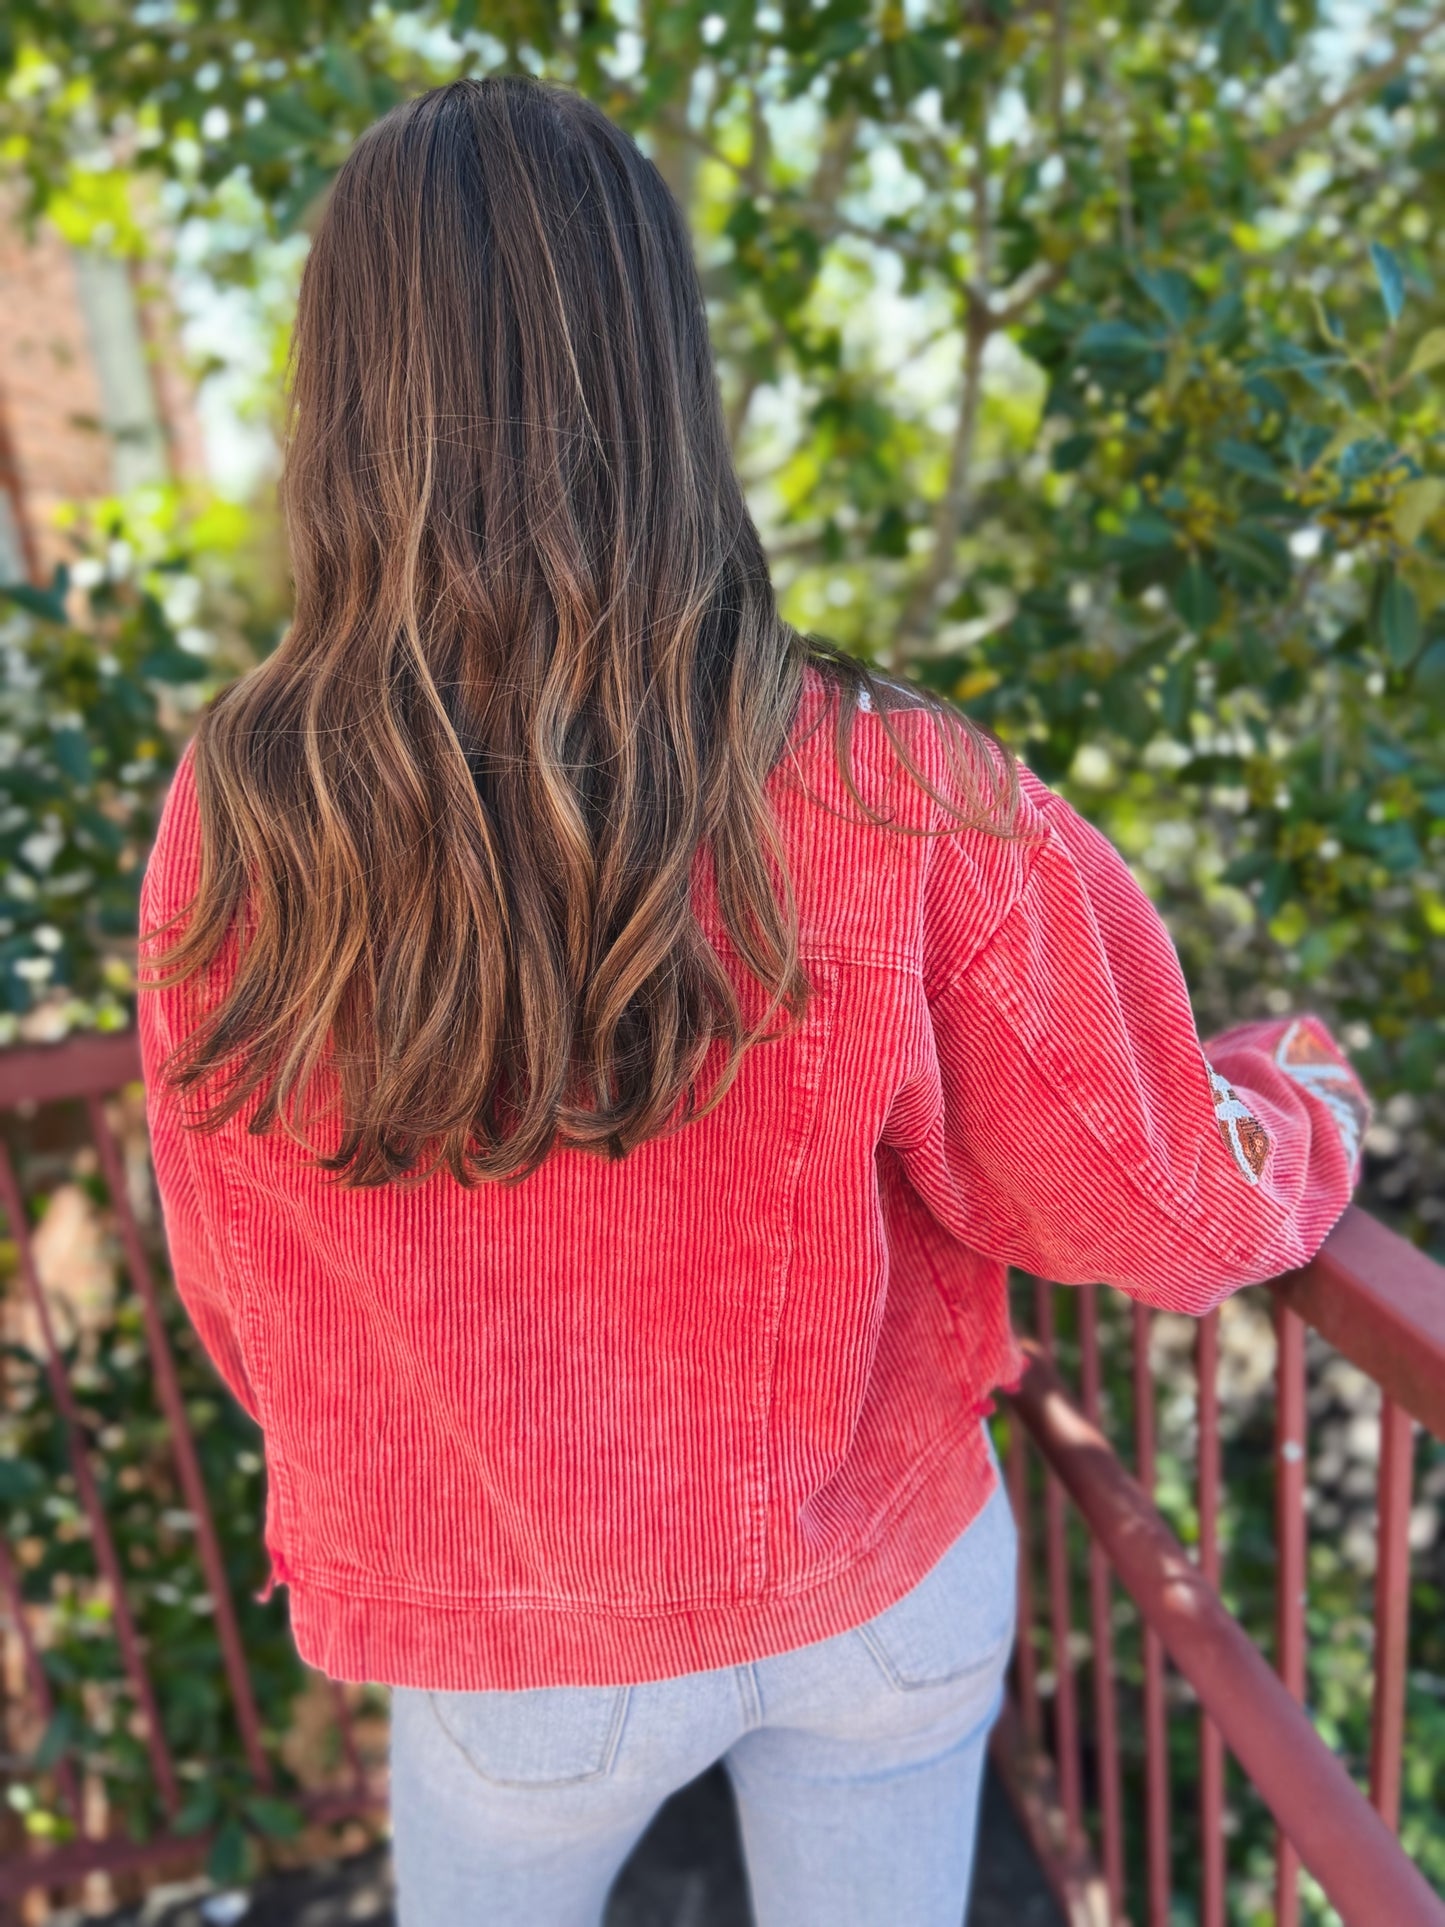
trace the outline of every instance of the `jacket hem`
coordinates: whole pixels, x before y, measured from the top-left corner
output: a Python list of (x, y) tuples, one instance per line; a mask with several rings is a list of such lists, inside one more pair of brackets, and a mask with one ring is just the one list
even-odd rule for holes
[(877, 1616), (918, 1584), (984, 1507), (998, 1483), (982, 1429), (978, 1426), (944, 1456), (896, 1515), (891, 1528), (849, 1565), (806, 1592), (763, 1596), (641, 1616), (591, 1607), (519, 1606), (512, 1602), (412, 1603), (310, 1580), (294, 1570), (288, 1574), (292, 1633), (302, 1659), (335, 1680), (437, 1691), (519, 1690), (560, 1685), (628, 1685), (743, 1664), (838, 1636)]

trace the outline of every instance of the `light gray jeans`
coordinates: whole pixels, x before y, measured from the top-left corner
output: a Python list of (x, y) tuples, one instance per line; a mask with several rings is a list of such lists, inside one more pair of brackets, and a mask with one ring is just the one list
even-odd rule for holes
[(611, 1883), (664, 1798), (721, 1758), (736, 1795), (757, 1927), (960, 1927), (967, 1908), (986, 1739), (998, 1711), (1013, 1632), (1017, 1552), (1014, 1524), (1001, 1483), (985, 1509), (912, 1592), (850, 1633), (748, 1664), (638, 1685), (460, 1693), (395, 1689), (392, 1698), (391, 1793), (399, 1927), (598, 1927)]

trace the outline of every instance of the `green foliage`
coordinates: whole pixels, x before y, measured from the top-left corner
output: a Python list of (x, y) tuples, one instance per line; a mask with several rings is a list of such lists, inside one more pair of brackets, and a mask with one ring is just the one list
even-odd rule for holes
[(4, 740), (0, 761), (0, 860), (5, 864), (5, 894), (0, 900), (0, 1000), (14, 1016), (55, 984), (90, 1005), (101, 1027), (127, 1022), (125, 973), (115, 966), (116, 952), (135, 930), (139, 870), (154, 830), (156, 802), (173, 765), (172, 745), (161, 721), (157, 684), (206, 676), (207, 663), (178, 649), (157, 598), (131, 584), (103, 581), (85, 595), (86, 616), (72, 628), (66, 610), (68, 575), (62, 567), (46, 592), (12, 585), (3, 592), (16, 612), (0, 631), (5, 693)]
[[(1170, 918), (1206, 1030), (1235, 1017), (1309, 1003), (1335, 1020), (1381, 1104), (1367, 1201), (1440, 1250), (1445, 1230), (1445, 449), (1441, 199), (1445, 189), (1445, 14), (1374, 4), (1350, 41), (1314, 7), (1207, 0), (1056, 7), (898, 5), (895, 0), (688, 0), (668, 6), (460, 0), (385, 7), (216, 0), (127, 8), (115, 0), (16, 0), (0, 34), (0, 151), (67, 235), (139, 254), (155, 246), (148, 205), (207, 223), (206, 271), (248, 285), (296, 243), (356, 133), (393, 102), (463, 71), (531, 70), (577, 85), (637, 132), (692, 215), (738, 458), (792, 619), (956, 696), (1090, 813), (1124, 848)], [(7, 795), (6, 996), (67, 985), (105, 1022), (123, 1011), (124, 956), (111, 948), (183, 714), (154, 665), (174, 661), (137, 584), (114, 607), (59, 620), (32, 599), (9, 643), (29, 793)], [(1230, 1460), (1242, 1565), (1268, 1579), (1268, 1500), (1243, 1449)], [(1357, 1757), (1350, 1666), (1325, 1628), (1312, 1660), (1314, 1701)], [(1412, 1704), (1414, 1811), (1430, 1799), (1442, 1655), (1430, 1648)], [(1332, 1624), (1356, 1627), (1356, 1580), (1327, 1572), (1317, 1547), (1313, 1577)], [(1268, 1826), (1241, 1793), (1240, 1869), (1267, 1854)], [(23, 854), (37, 826), (58, 846), (46, 864)]]
[(194, 542), (221, 539), (225, 516), (184, 520), (171, 504), (157, 517), (110, 506), (102, 531), (76, 529), (77, 562), (58, 567), (48, 588), (0, 583), (0, 1044), (14, 1041), (27, 1014), (41, 1006), (47, 1035), (66, 1028), (120, 1028), (131, 1020), (132, 963), (140, 878), (187, 718), (231, 665), (230, 647), (192, 619), (204, 594)]
[[(180, 1492), (138, 1302), (126, 1292), (110, 1316), (67, 1328), (62, 1347), (144, 1650), (183, 1791), (178, 1830), (212, 1835), (211, 1870), (217, 1881), (234, 1880), (251, 1865), (257, 1844), (296, 1832), (298, 1817), (289, 1776), (276, 1799), (258, 1799), (246, 1767), (222, 1662), (215, 1613), (200, 1562), (196, 1524)], [(155, 1790), (108, 1603), (94, 1586), (95, 1552), (71, 1468), (68, 1443), (36, 1352), (14, 1341), (2, 1350), (7, 1397), (0, 1423), (0, 1527), (27, 1599), (50, 1610), (44, 1665), (56, 1711), (30, 1760), (8, 1780), (7, 1797), (31, 1834), (64, 1841), (73, 1825), (57, 1801), (57, 1769), (72, 1767), (98, 1777), (118, 1825), (139, 1839), (168, 1823)], [(258, 1601), (266, 1566), (261, 1536), (264, 1492), (260, 1434), (216, 1380), (173, 1292), (165, 1293), (165, 1321), (255, 1684), (262, 1723), (272, 1742), (286, 1731), (305, 1675), (289, 1638), (283, 1596)], [(108, 1202), (102, 1183), (53, 1155), (34, 1170), (37, 1216), (55, 1182), (81, 1182), (101, 1212)], [(13, 1274), (14, 1244), (0, 1245), (0, 1281)]]
[[(157, 654), (153, 631), (164, 623), (153, 597), (133, 596), (133, 607), (106, 610), (106, 639), (66, 623), (64, 569), (50, 591), (11, 589), (5, 594), (24, 615), (0, 634), (6, 657), (6, 739), (0, 772), (6, 829), (0, 833), (0, 853), (6, 864), (6, 893), (0, 902), (0, 985), (7, 1009), (17, 1015), (54, 982), (95, 1003), (99, 1023), (123, 1023), (128, 1014), (114, 992), (126, 986), (109, 959), (135, 928), (137, 881), (154, 826), (155, 795), (171, 768), (171, 747), (161, 724), (151, 679), (140, 668)], [(187, 656), (178, 660), (189, 674), (204, 674), (204, 664)]]

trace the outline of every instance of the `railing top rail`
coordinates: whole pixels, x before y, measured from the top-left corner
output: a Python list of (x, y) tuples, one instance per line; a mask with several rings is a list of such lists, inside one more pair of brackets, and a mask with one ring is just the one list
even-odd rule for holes
[(1384, 1393), (1439, 1437), (1445, 1438), (1445, 1268), (1358, 1207), (1348, 1210), (1312, 1263), (1276, 1282), (1274, 1292), (1340, 1352), (1380, 1384)]
[(1279, 1822), (1349, 1927), (1445, 1927), (1445, 1909), (1294, 1697), (1155, 1509), (1151, 1498), (1119, 1461), (1106, 1439), (1073, 1402), (1059, 1374), (1036, 1342), (1027, 1339), (1028, 1368), (1012, 1399), (1035, 1443), (1077, 1506), (1107, 1560)]
[(134, 1029), (116, 1033), (88, 1034), (54, 1044), (29, 1046), (0, 1050), (0, 1111), (12, 1110), (23, 1104), (53, 1102), (67, 1099), (106, 1096), (141, 1077), (141, 1063), (138, 1039)]

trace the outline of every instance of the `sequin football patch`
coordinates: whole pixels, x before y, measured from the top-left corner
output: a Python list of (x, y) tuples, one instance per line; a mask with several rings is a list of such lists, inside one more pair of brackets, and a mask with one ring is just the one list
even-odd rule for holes
[(1228, 1081), (1210, 1067), (1209, 1074), (1217, 1124), (1222, 1138), (1241, 1173), (1249, 1184), (1254, 1185), (1260, 1181), (1271, 1147), (1271, 1141), (1265, 1128), (1242, 1101)]
[(1351, 1165), (1356, 1161), (1370, 1117), (1369, 1101), (1352, 1071), (1309, 1024), (1296, 1019), (1281, 1038), (1275, 1052), (1275, 1062), (1295, 1082), (1324, 1102), (1335, 1124)]

